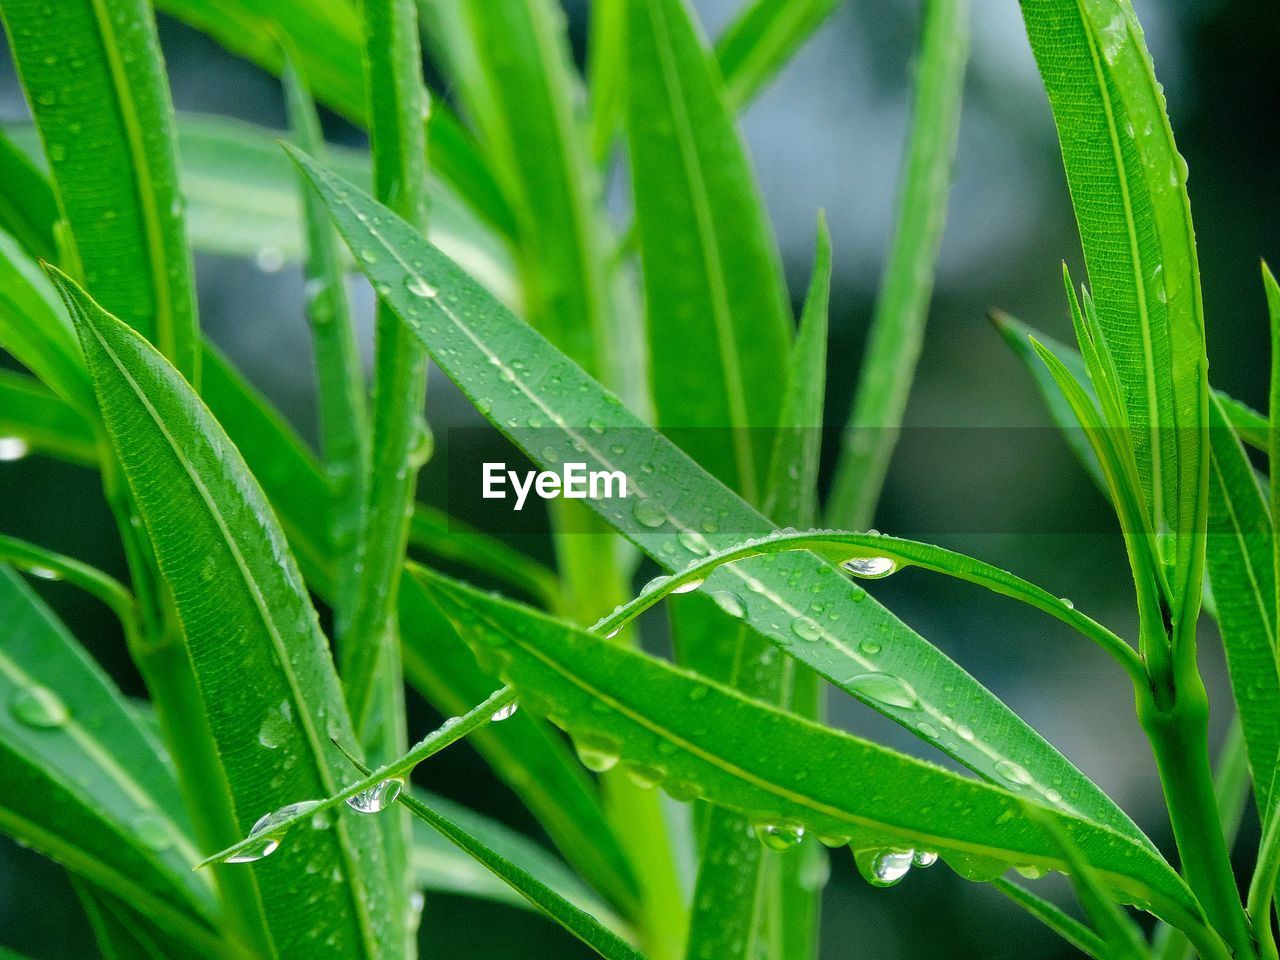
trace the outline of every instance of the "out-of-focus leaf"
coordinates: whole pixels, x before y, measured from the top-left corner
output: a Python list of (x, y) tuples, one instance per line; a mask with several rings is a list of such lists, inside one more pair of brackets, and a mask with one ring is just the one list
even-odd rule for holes
[(60, 217), (55, 198), (45, 177), (20, 149), (16, 147), (4, 133), (0, 133), (0, 229), (12, 236), (31, 257), (53, 261), (57, 256), (57, 248), (53, 227)]
[(152, 10), (146, 0), (114, 0), (109, 4), (78, 0), (50, 4), (35, 0), (5, 0), (2, 13), (16, 65), (44, 147), (59, 205), (70, 227), (78, 267), (97, 299), (158, 347), (187, 378), (198, 382), (199, 340), (191, 260), (184, 234), (184, 213), (177, 180), (173, 116)]
[(1177, 150), (1141, 28), (1128, 0), (1088, 0), (1068, 5), (1049, 0), (1029, 0), (1021, 5), (1027, 29), (1054, 114), (1101, 329), (1111, 347), (1150, 522), (1158, 534), (1172, 534), (1170, 600), (1176, 632), (1192, 632), (1199, 607), (1207, 513), (1207, 369), (1198, 265), (1186, 187), (1187, 167)]
[(1105, 943), (1091, 930), (1053, 904), (1035, 895), (1021, 885), (1003, 878), (997, 878), (992, 885), (1016, 904), (1038, 919), (1069, 943), (1094, 960), (1107, 960)]
[[(964, 872), (974, 857), (1061, 870), (1066, 865), (1058, 848), (1031, 817), (1045, 818), (1067, 832), (1114, 889), (1160, 902), (1155, 912), (1178, 914), (1192, 902), (1181, 880), (1154, 850), (1078, 815), (1050, 809), (1004, 789), (970, 779), (772, 708), (639, 652), (417, 568), (413, 571), (480, 655), (499, 663), (527, 707), (556, 719), (574, 737), (580, 753), (596, 767), (625, 762), (638, 776), (660, 784), (678, 799), (698, 796), (744, 813), (763, 828), (796, 828), (848, 843), (863, 853), (902, 847), (936, 851)], [(804, 757), (827, 757), (820, 769), (794, 761)]]
[(174, 778), (151, 737), (138, 725), (110, 681), (46, 607), (9, 567), (0, 566), (0, 605), (5, 625), (5, 642), (0, 648), (0, 698), (7, 706), (0, 714), (0, 776), (6, 787), (0, 794), (0, 830), (62, 863), (74, 873), (117, 892), (157, 925), (184, 941), (219, 953), (219, 940), (212, 928), (214, 909), (210, 889), (189, 871), (196, 855)]
[(886, 263), (849, 420), (844, 433), (841, 456), (827, 506), (828, 522), (857, 531), (871, 525), (900, 427), (923, 338), (945, 218), (960, 119), (967, 56), (970, 12), (968, 0), (927, 0), (924, 10), (911, 123), (893, 240)]
[(737, 109), (742, 109), (791, 59), (795, 53), (826, 20), (839, 4), (841, 0), (751, 0), (716, 40), (716, 52), (729, 101)]
[[(771, 524), (638, 418), (388, 211), (300, 157), (350, 246), (375, 251), (377, 260), (362, 265), (402, 318), (424, 339), (438, 364), (499, 429), (510, 435), (541, 468), (554, 469), (566, 462), (584, 463), (587, 471), (622, 471), (627, 478), (627, 497), (583, 501), (667, 570), (679, 570), (692, 560), (770, 531)], [(706, 581), (707, 591), (733, 593), (754, 630), (835, 684), (996, 783), (1010, 783), (1009, 771), (1027, 795), (1044, 797), (1053, 789), (1069, 807), (1142, 843), (1142, 834), (1108, 797), (985, 688), (829, 564), (803, 552), (775, 559), (753, 558), (716, 570)], [(877, 673), (908, 687), (911, 696), (883, 697)], [(544, 424), (531, 439), (519, 425), (532, 421)]]
[[(202, 801), (205, 818), (219, 824), (228, 841), (244, 834), (263, 815), (285, 802), (332, 794), (342, 775), (341, 761), (328, 747), (327, 736), (352, 737), (334, 667), (300, 576), (275, 517), (236, 448), (191, 389), (145, 340), (99, 307), (62, 275), (54, 276), (77, 326), (103, 417), (175, 607), (201, 699), (188, 707), (204, 716), (218, 750), (221, 780)], [(307, 937), (349, 957), (377, 956), (390, 935), (382, 925), (401, 921), (387, 911), (386, 873), (374, 824), (346, 817), (329, 828), (298, 832), (280, 854), (260, 866), (225, 868), (253, 871), (261, 927), (273, 949), (289, 956)]]
[(22, 440), (31, 450), (84, 466), (94, 466), (97, 462), (97, 448), (92, 429), (82, 414), (47, 389), (33, 378), (7, 370), (0, 370), (0, 436)]
[(73, 878), (72, 884), (84, 908), (104, 960), (194, 960), (212, 955), (197, 950), (167, 935), (124, 901), (102, 889), (84, 881)]
[(764, 207), (716, 67), (684, 0), (636, 0), (628, 23), (627, 130), (638, 242), (642, 262), (654, 402), (660, 428), (675, 428), (678, 443), (711, 473), (756, 504), (763, 495), (773, 429), (779, 421), (791, 322), (777, 250), (766, 220)]
[[(275, 0), (267, 7), (254, 0), (160, 0), (156, 7), (206, 33), (229, 50), (278, 75), (284, 62), (279, 38), (283, 36), (300, 57), (300, 65), (319, 101), (351, 120), (364, 126), (368, 121), (361, 53), (362, 35), (357, 5), (350, 0), (316, 3), (305, 0)], [(435, 103), (429, 121), (433, 169), (452, 186), (472, 209), (500, 232), (511, 235), (513, 219), (484, 157), (443, 103)]]

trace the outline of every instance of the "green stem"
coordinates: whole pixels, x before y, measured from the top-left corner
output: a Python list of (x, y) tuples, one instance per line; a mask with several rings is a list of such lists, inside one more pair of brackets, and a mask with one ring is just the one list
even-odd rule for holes
[(1241, 960), (1254, 957), (1253, 943), (1232, 870), (1222, 828), (1209, 757), (1207, 736), (1208, 700), (1198, 673), (1179, 678), (1170, 705), (1161, 708), (1154, 694), (1144, 691), (1139, 700), (1139, 717), (1152, 747), (1185, 877), (1201, 903), (1208, 921), (1234, 949)]

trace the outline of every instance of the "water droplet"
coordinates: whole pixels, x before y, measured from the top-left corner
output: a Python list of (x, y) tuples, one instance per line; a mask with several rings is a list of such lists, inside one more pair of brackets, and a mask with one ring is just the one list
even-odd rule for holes
[(667, 515), (664, 509), (654, 501), (643, 499), (637, 501), (633, 507), (633, 514), (637, 522), (645, 527), (654, 528), (662, 526), (667, 521)]
[(361, 250), (359, 254), (361, 260), (367, 264), (377, 263), (378, 257), (377, 252), (372, 249), (367, 248)]
[(1028, 864), (1022, 865), (1015, 865), (1014, 869), (1018, 874), (1027, 879), (1035, 880), (1043, 877), (1049, 872), (1043, 868), (1036, 865)]
[(1032, 777), (1024, 767), (1010, 760), (1002, 759), (995, 764), (996, 773), (1014, 787), (1022, 787), (1033, 783)]
[(70, 714), (62, 700), (51, 690), (43, 686), (33, 684), (22, 688), (15, 694), (11, 703), (11, 711), (15, 719), (27, 726), (40, 729), (51, 729), (60, 727), (68, 721)]
[(841, 565), (844, 570), (851, 575), (865, 579), (878, 579), (886, 577), (895, 572), (897, 568), (896, 562), (887, 557), (854, 557), (844, 561)]
[(265, 273), (275, 273), (280, 271), (284, 265), (285, 259), (283, 252), (278, 246), (266, 246), (261, 248), (255, 253), (254, 262), (258, 269)]
[(960, 724), (955, 727), (955, 732), (960, 739), (967, 742), (972, 742), (975, 738), (975, 734), (971, 727), (965, 724)]
[(23, 438), (14, 436), (0, 436), (0, 462), (10, 462), (20, 460), (28, 454), (30, 449), (28, 444)]
[(879, 703), (895, 707), (914, 709), (919, 707), (919, 700), (913, 688), (903, 680), (885, 673), (867, 673), (850, 678), (848, 684), (858, 693)]
[(755, 835), (764, 846), (774, 851), (786, 851), (800, 843), (805, 833), (804, 828), (797, 825), (782, 823), (755, 823), (753, 827)]
[(1058, 790), (1051, 788), (1044, 791), (1044, 799), (1052, 804), (1057, 804), (1061, 803), (1063, 799), (1062, 794)]
[(803, 640), (811, 642), (816, 641), (823, 636), (822, 628), (811, 618), (802, 616), (794, 619), (791, 624), (791, 629), (794, 634)]
[(585, 734), (575, 738), (575, 748), (578, 756), (583, 765), (594, 772), (603, 773), (615, 767), (620, 758), (620, 747), (609, 738), (597, 735)]
[(1069, 598), (1065, 597), (1060, 597), (1060, 602), (1068, 609), (1074, 609), (1074, 603)]
[(58, 581), (62, 579), (61, 574), (57, 571), (48, 567), (36, 565), (27, 567), (26, 570), (32, 576), (51, 581)]
[(871, 639), (865, 639), (859, 643), (859, 650), (863, 653), (869, 656), (874, 656), (881, 652), (882, 646), (878, 641)]
[(712, 551), (706, 538), (696, 531), (685, 529), (679, 532), (677, 536), (678, 541), (689, 551), (698, 556), (705, 556)]
[(667, 772), (659, 767), (640, 764), (629, 765), (625, 769), (632, 782), (643, 789), (651, 789), (661, 784), (665, 778)]
[(684, 594), (692, 592), (698, 589), (705, 581), (701, 578), (697, 578), (681, 584), (671, 590), (672, 594)]
[(517, 701), (514, 701), (502, 707), (491, 715), (491, 722), (497, 723), (506, 720), (518, 713), (519, 705)]
[(921, 868), (927, 868), (933, 865), (937, 862), (939, 856), (937, 852), (925, 850), (916, 850), (912, 858), (912, 862), (913, 866)]
[(855, 863), (864, 879), (870, 884), (877, 887), (890, 887), (901, 881), (909, 872), (913, 863), (914, 853), (911, 849), (866, 849), (854, 851)]
[(745, 606), (739, 597), (729, 591), (719, 591), (713, 594), (713, 598), (722, 611), (735, 618), (743, 618), (746, 614)]
[(606, 425), (604, 421), (598, 418), (591, 418), (588, 422), (588, 428), (594, 433), (598, 435), (603, 434), (606, 428)]
[(253, 826), (248, 839), (254, 841), (227, 858), (227, 863), (245, 863), (260, 860), (274, 853), (279, 847), (286, 827), (279, 827), (283, 822), (318, 806), (320, 802), (312, 800), (290, 804), (260, 818)]
[(227, 857), (226, 863), (247, 863), (257, 861), (269, 856), (277, 850), (280, 844), (280, 838), (272, 836), (260, 837), (254, 842), (244, 847), (237, 852)]
[(438, 294), (438, 290), (423, 278), (413, 274), (411, 274), (405, 278), (405, 287), (410, 294), (423, 299), (432, 299), (436, 298)]
[(172, 846), (174, 841), (173, 834), (164, 818), (157, 811), (148, 810), (140, 813), (134, 820), (132, 824), (132, 830), (141, 842), (150, 849), (157, 852), (165, 850)]
[(939, 731), (933, 724), (927, 721), (921, 721), (916, 727), (924, 737), (931, 739), (937, 739), (939, 736)]
[(388, 778), (369, 788), (346, 799), (347, 805), (354, 811), (364, 814), (373, 814), (381, 812), (393, 804), (400, 794), (405, 782), (399, 778)]

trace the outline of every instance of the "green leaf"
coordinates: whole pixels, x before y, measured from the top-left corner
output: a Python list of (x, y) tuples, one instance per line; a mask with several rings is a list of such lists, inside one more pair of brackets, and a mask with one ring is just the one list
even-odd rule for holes
[(811, 526), (816, 517), (826, 375), (829, 298), (831, 274), (831, 244), (825, 216), (819, 218), (814, 266), (797, 336), (791, 351), (777, 433), (771, 457), (763, 513), (782, 525)]
[(0, 345), (67, 403), (89, 416), (95, 408), (92, 390), (72, 327), (56, 294), (34, 259), (9, 236), (0, 231)]
[(858, 530), (870, 527), (901, 423), (923, 338), (944, 224), (961, 113), (969, 28), (969, 0), (930, 0), (925, 4), (911, 123), (894, 234), (883, 275), (850, 417), (843, 435), (841, 455), (826, 508), (830, 523)]
[(1021, 5), (1027, 29), (1055, 117), (1100, 324), (1114, 355), (1148, 513), (1157, 532), (1176, 535), (1170, 599), (1177, 630), (1192, 632), (1198, 610), (1203, 563), (1203, 536), (1207, 515), (1207, 396), (1204, 330), (1197, 259), (1186, 187), (1186, 164), (1176, 150), (1165, 106), (1137, 20), (1127, 0), (1082, 0), (1068, 5), (1051, 0), (1030, 0)]
[(71, 0), (53, 5), (35, 0), (5, 0), (2, 11), (16, 65), (48, 158), (58, 202), (74, 239), (75, 256), (87, 285), (106, 306), (152, 342), (190, 379), (197, 380), (199, 341), (191, 260), (184, 236), (184, 214), (178, 188), (172, 110), (151, 8), (144, 0), (125, 0), (104, 4), (90, 0)]
[(133, 597), (125, 586), (107, 574), (87, 564), (18, 539), (0, 534), (0, 562), (9, 563), (27, 573), (44, 579), (63, 580), (97, 598), (119, 619), (127, 631), (135, 627), (136, 614)]
[[(633, 907), (638, 895), (634, 876), (603, 811), (600, 795), (563, 742), (545, 723), (527, 712), (519, 712), (496, 727), (482, 727), (473, 734), (471, 743), (501, 779), (520, 797), (570, 863), (585, 878), (620, 907)], [(481, 669), (470, 650), (419, 583), (411, 576), (402, 583), (400, 602), (402, 654), (407, 680), (445, 715), (457, 715), (485, 697), (501, 682), (491, 673)]]
[(612, 315), (604, 266), (609, 246), (598, 211), (600, 182), (588, 155), (576, 104), (581, 96), (559, 4), (551, 0), (437, 0), (423, 5), (430, 34), (493, 166), (495, 176), (514, 214), (522, 294), (529, 321), (583, 367), (603, 377), (612, 370)]
[(765, 217), (764, 207), (718, 72), (684, 0), (636, 0), (629, 19), (627, 137), (645, 297), (654, 402), (660, 427), (673, 430), (678, 442), (693, 458), (750, 502), (760, 502), (763, 492), (773, 429), (778, 422), (791, 324), (776, 246)]
[[(236, 448), (194, 393), (147, 342), (105, 312), (61, 274), (53, 275), (76, 323), (104, 419), (182, 627), (182, 639), (198, 684), (199, 701), (188, 706), (205, 718), (217, 748), (220, 779), (202, 799), (202, 815), (217, 822), (227, 840), (242, 835), (259, 817), (284, 802), (331, 794), (342, 771), (325, 738), (333, 735), (349, 739), (351, 730), (330, 656), (282, 531)], [(374, 824), (345, 818), (330, 829), (311, 830), (263, 866), (236, 868), (252, 871), (260, 922), (275, 950), (288, 950), (303, 929), (345, 956), (376, 956), (389, 938), (386, 877)]]
[(73, 878), (72, 884), (88, 918), (104, 960), (187, 960), (210, 955), (195, 950), (168, 936), (125, 902), (100, 888)]
[[(599, 768), (622, 761), (638, 776), (659, 783), (677, 799), (698, 796), (748, 815), (756, 823), (777, 828), (803, 827), (810, 833), (852, 843), (860, 851), (886, 850), (901, 845), (938, 852), (963, 871), (969, 871), (975, 857), (1061, 870), (1066, 864), (1053, 842), (1031, 818), (1040, 815), (1070, 833), (1112, 888), (1143, 899), (1155, 898), (1155, 912), (1178, 914), (1190, 901), (1181, 880), (1152, 849), (1078, 815), (1056, 811), (1004, 789), (963, 777), (860, 739), (795, 717), (636, 651), (417, 568), (414, 572), (480, 655), (499, 663), (526, 707), (552, 717), (574, 737), (581, 755)], [(795, 763), (795, 757), (827, 757), (821, 767)]]
[[(444, 256), (382, 208), (299, 156), (350, 246), (375, 252), (376, 261), (362, 266), (386, 290), (385, 297), (426, 342), (435, 360), (497, 427), (513, 438), (543, 469), (581, 461), (588, 470), (622, 470), (628, 478), (627, 499), (589, 500), (585, 503), (668, 570), (772, 529), (767, 521), (640, 420), (480, 288)], [(1135, 838), (1142, 836), (1110, 799), (979, 683), (827, 563), (801, 552), (774, 559), (754, 558), (718, 570), (707, 580), (707, 590), (731, 592), (746, 608), (746, 621), (783, 651), (987, 778), (1007, 783), (996, 769), (1012, 763), (1027, 771), (1033, 793), (1055, 788), (1078, 811)], [(852, 680), (874, 673), (886, 673), (910, 686), (916, 695), (907, 708), (877, 698)], [(811, 605), (822, 604), (826, 619), (809, 627)], [(966, 728), (981, 735), (971, 741), (960, 734)], [(531, 436), (520, 425), (541, 424)]]
[[(488, 869), (533, 905), (607, 960), (644, 960), (642, 954), (595, 918), (557, 892), (532, 873), (488, 846), (480, 838), (452, 819), (411, 793), (401, 792), (398, 798), (412, 814)], [(358, 769), (367, 775), (370, 769), (356, 762)]]
[(154, 741), (135, 720), (111, 682), (30, 589), (8, 567), (0, 566), (0, 604), (5, 624), (5, 642), (0, 651), (0, 725), (0, 776), (7, 787), (0, 796), (0, 830), (58, 861), (78, 875), (116, 891), (145, 916), (184, 941), (219, 954), (218, 938), (212, 931), (213, 904), (211, 890), (188, 870), (196, 855), (175, 781)]
[(10, 235), (33, 257), (52, 261), (59, 255), (53, 228), (60, 216), (55, 198), (45, 177), (21, 150), (16, 147), (4, 133), (0, 132), (0, 189), (0, 230)]
[(1277, 666), (1276, 639), (1276, 594), (1271, 515), (1246, 454), (1227, 422), (1221, 406), (1215, 399), (1210, 406), (1211, 475), (1210, 530), (1207, 558), (1222, 639), (1245, 740), (1256, 799), (1264, 817), (1271, 805), (1269, 793), (1280, 747), (1280, 670)]
[(1003, 878), (997, 878), (992, 885), (1016, 904), (1038, 919), (1069, 943), (1094, 960), (1107, 960), (1105, 943), (1094, 932), (1050, 902), (1037, 896), (1019, 884)]
[[(504, 859), (514, 864), (625, 939), (632, 938), (625, 923), (560, 860), (538, 843), (504, 825), (440, 796), (414, 790), (428, 806), (442, 814)], [(522, 907), (534, 906), (510, 886), (422, 820), (414, 822), (413, 861), (416, 881), (423, 889), (480, 897)]]
[[(160, 0), (156, 7), (201, 30), (234, 53), (278, 75), (284, 62), (279, 38), (283, 37), (300, 56), (300, 69), (305, 73), (318, 100), (359, 125), (367, 125), (369, 120), (362, 69), (362, 29), (356, 5), (348, 0), (319, 4), (301, 0), (276, 0), (267, 8), (255, 0)], [(513, 218), (483, 156), (443, 103), (435, 103), (429, 121), (434, 168), (484, 220), (509, 237), (513, 233)]]
[(737, 109), (742, 109), (767, 85), (839, 5), (842, 0), (751, 0), (716, 40), (716, 52), (729, 101)]
[[(302, 182), (298, 185), (303, 195), (307, 240), (307, 256), (304, 270), (307, 295), (307, 314), (312, 336), (321, 437), (321, 450), (329, 487), (327, 541), (333, 549), (337, 581), (334, 588), (334, 605), (339, 637), (344, 635), (355, 606), (359, 565), (360, 537), (368, 483), (369, 441), (363, 370), (346, 291), (342, 246), (318, 198)], [(323, 158), (325, 147), (319, 119), (303, 77), (286, 61), (282, 75), (295, 141), (309, 154)]]
[(7, 370), (0, 370), (0, 436), (20, 440), (31, 450), (84, 466), (96, 466), (98, 459), (96, 441), (92, 429), (81, 413), (48, 390), (33, 378)]

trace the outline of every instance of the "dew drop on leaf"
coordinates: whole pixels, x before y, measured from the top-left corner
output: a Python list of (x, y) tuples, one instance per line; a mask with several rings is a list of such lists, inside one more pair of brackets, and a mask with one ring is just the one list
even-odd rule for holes
[(677, 538), (681, 545), (690, 552), (698, 556), (704, 556), (710, 553), (710, 546), (706, 538), (696, 531), (685, 529), (679, 532)]
[(803, 640), (812, 642), (821, 638), (823, 634), (822, 628), (811, 618), (802, 616), (794, 619), (791, 624), (791, 629), (794, 634)]
[(907, 849), (863, 849), (854, 851), (854, 859), (860, 873), (869, 884), (878, 887), (890, 887), (901, 881), (909, 872), (913, 863), (914, 851)]
[(745, 606), (739, 597), (729, 591), (719, 591), (713, 594), (713, 598), (722, 611), (731, 616), (737, 618), (745, 617), (746, 611)]
[(62, 579), (61, 575), (59, 572), (48, 567), (36, 565), (27, 567), (27, 571), (31, 576), (51, 581), (58, 581)]
[(399, 778), (388, 778), (369, 788), (346, 799), (347, 805), (353, 810), (362, 814), (375, 814), (381, 812), (393, 804), (398, 797), (404, 785), (404, 781)]
[(1026, 769), (1013, 761), (1002, 759), (995, 764), (995, 771), (999, 776), (1010, 784), (1016, 787), (1026, 786), (1032, 783), (1032, 778)]
[(804, 835), (804, 828), (796, 825), (781, 823), (755, 823), (753, 827), (755, 835), (764, 846), (774, 851), (786, 851), (800, 843)]
[(615, 742), (606, 737), (588, 734), (584, 734), (575, 738), (574, 744), (578, 756), (583, 765), (593, 772), (603, 773), (616, 766), (620, 758), (620, 748)]
[(423, 278), (413, 274), (411, 274), (405, 278), (405, 287), (410, 294), (423, 299), (432, 299), (436, 298), (438, 294), (438, 290)]
[(887, 577), (896, 571), (897, 567), (896, 563), (890, 558), (882, 557), (854, 557), (842, 562), (841, 567), (850, 575), (865, 579), (877, 579)]
[(662, 526), (667, 521), (667, 514), (660, 505), (650, 500), (642, 499), (637, 501), (633, 507), (633, 514), (637, 522), (645, 527), (654, 528)]
[(912, 862), (913, 866), (920, 868), (927, 868), (933, 865), (937, 862), (939, 856), (937, 852), (925, 850), (918, 850), (913, 853)]
[(144, 845), (154, 851), (159, 852), (167, 849), (173, 845), (173, 834), (165, 820), (157, 811), (148, 810), (140, 813), (132, 822), (132, 831)]
[(226, 863), (248, 863), (257, 861), (269, 856), (279, 848), (281, 838), (272, 836), (258, 838), (256, 842), (248, 845), (226, 858)]
[(491, 722), (497, 723), (510, 718), (518, 712), (519, 706), (517, 700), (512, 702), (500, 708), (491, 715)]
[(704, 580), (699, 578), (680, 584), (671, 591), (674, 594), (686, 594), (695, 591), (703, 584)]
[(29, 445), (23, 438), (12, 436), (1, 436), (0, 441), (0, 462), (10, 462), (22, 459), (29, 453)]
[(26, 726), (41, 729), (54, 729), (62, 726), (68, 721), (70, 714), (64, 703), (54, 692), (43, 686), (33, 684), (22, 688), (14, 694), (11, 704), (11, 711), (15, 719)]
[(919, 707), (918, 696), (912, 687), (904, 681), (889, 674), (881, 673), (867, 673), (850, 678), (848, 682), (855, 692), (884, 705), (903, 708), (914, 709)]

